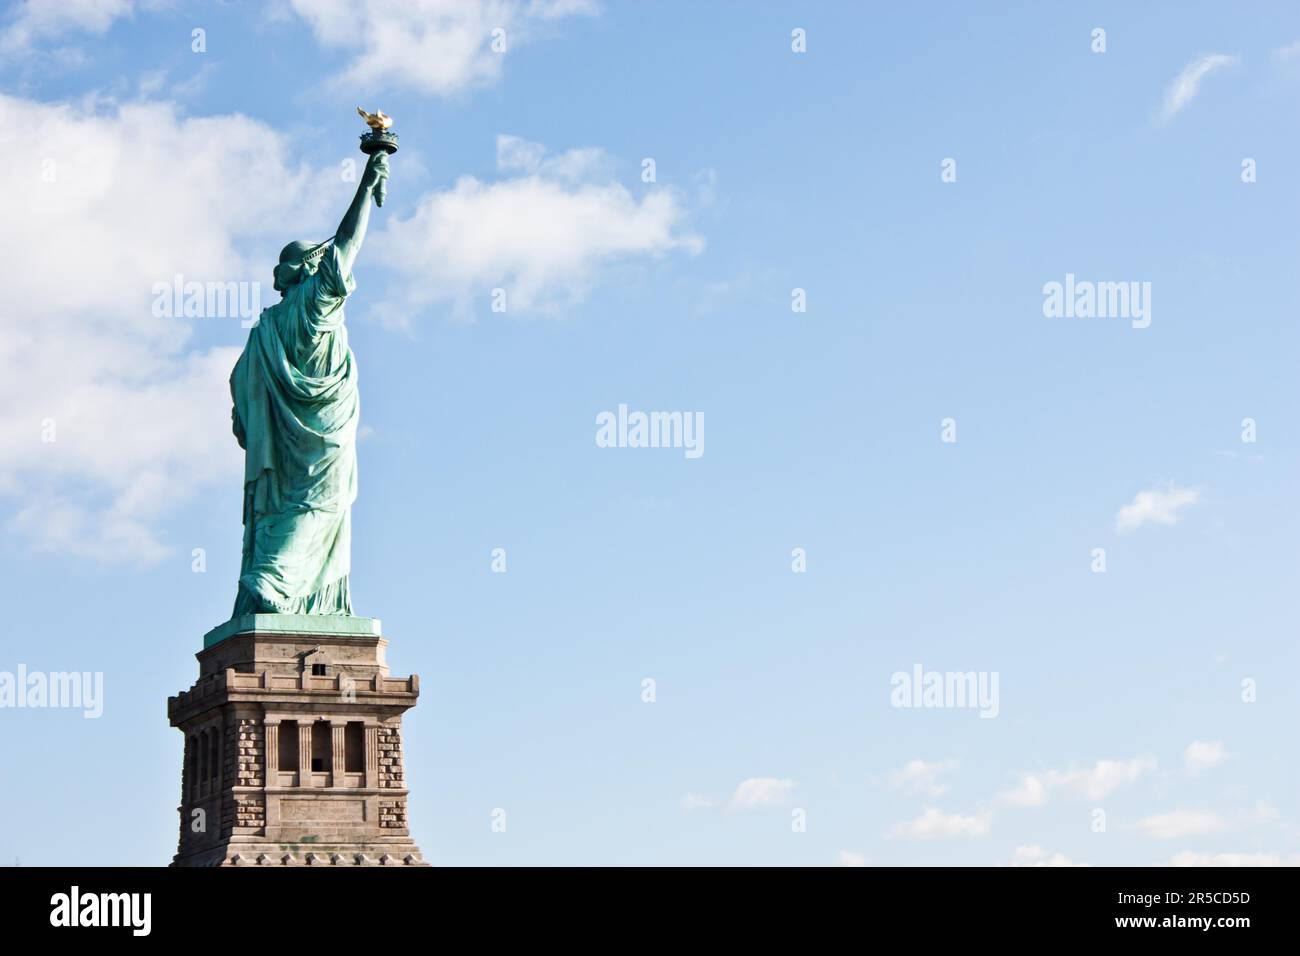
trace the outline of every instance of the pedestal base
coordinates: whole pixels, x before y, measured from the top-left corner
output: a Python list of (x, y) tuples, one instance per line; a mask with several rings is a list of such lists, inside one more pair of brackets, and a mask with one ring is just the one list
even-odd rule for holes
[(388, 844), (277, 844), (262, 842), (232, 841), (222, 846), (183, 857), (177, 854), (170, 866), (290, 866), (295, 865), (340, 866), (428, 866), (414, 842)]
[(169, 720), (186, 735), (179, 844), (173, 865), (426, 865), (409, 833), (401, 741), (401, 715), (418, 701), (418, 677), (390, 678), (378, 621), (366, 618), (331, 618), (289, 615), (249, 615), (210, 631), (199, 654), (200, 678), (191, 688), (168, 700)]

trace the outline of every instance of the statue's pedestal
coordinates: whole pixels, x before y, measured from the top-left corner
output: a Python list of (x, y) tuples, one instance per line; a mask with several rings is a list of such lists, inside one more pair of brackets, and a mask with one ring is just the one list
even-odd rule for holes
[(390, 678), (378, 620), (368, 618), (257, 614), (243, 616), (209, 632), (198, 658), (201, 676), (191, 688), (168, 700), (169, 721), (185, 734), (179, 848), (172, 865), (425, 865), (409, 831), (400, 731), (401, 715), (418, 701), (418, 677)]

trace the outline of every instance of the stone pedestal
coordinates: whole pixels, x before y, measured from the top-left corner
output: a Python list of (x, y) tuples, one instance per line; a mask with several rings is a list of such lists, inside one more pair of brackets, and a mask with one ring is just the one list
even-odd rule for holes
[(426, 865), (409, 832), (401, 740), (401, 715), (418, 701), (418, 677), (390, 677), (378, 620), (367, 618), (256, 614), (238, 618), (206, 634), (197, 683), (168, 701), (169, 722), (185, 734), (179, 845), (173, 866), (258, 865)]

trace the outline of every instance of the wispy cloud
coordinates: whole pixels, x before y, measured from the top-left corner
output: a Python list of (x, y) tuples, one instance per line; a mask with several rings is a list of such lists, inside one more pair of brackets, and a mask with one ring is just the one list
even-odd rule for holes
[(1170, 526), (1177, 524), (1182, 518), (1181, 510), (1200, 501), (1200, 490), (1195, 488), (1182, 488), (1170, 483), (1163, 488), (1153, 488), (1139, 492), (1131, 503), (1120, 508), (1116, 520), (1116, 530), (1121, 533), (1127, 533), (1147, 524), (1160, 524)]
[(1194, 741), (1184, 750), (1184, 762), (1187, 772), (1194, 775), (1217, 766), (1229, 757), (1226, 747), (1220, 742), (1208, 742)]
[(841, 850), (837, 857), (837, 865), (841, 867), (864, 867), (867, 865), (865, 857), (861, 854), (847, 850)]
[(699, 253), (704, 241), (685, 226), (686, 212), (680, 194), (664, 186), (638, 196), (609, 175), (612, 165), (599, 148), (578, 148), (552, 156), (544, 146), (511, 136), (499, 136), (497, 143), (497, 165), (504, 177), (491, 183), (464, 176), (449, 189), (424, 194), (409, 219), (395, 221), (374, 239), (376, 257), (408, 279), (376, 313), (395, 326), (410, 325), (408, 316), (435, 302), (451, 302), (458, 314), (469, 315), (470, 301), (480, 301), (486, 310), (493, 288), (505, 290), (505, 311), (553, 311), (582, 299), (600, 267), (633, 259), (657, 258), (672, 252)]
[(971, 815), (947, 814), (936, 808), (927, 808), (920, 816), (913, 820), (895, 825), (888, 833), (889, 837), (912, 839), (936, 839), (962, 837), (975, 837), (987, 835), (991, 828), (991, 814), (986, 811)]
[(1050, 853), (1039, 845), (1026, 845), (1015, 848), (1009, 866), (1014, 867), (1084, 867), (1088, 864), (1075, 863), (1062, 853)]
[(1168, 122), (1177, 114), (1189, 105), (1195, 97), (1204, 78), (1213, 72), (1236, 64), (1240, 61), (1235, 56), (1218, 53), (1200, 55), (1190, 61), (1166, 89), (1159, 116), (1161, 123)]
[(922, 793), (930, 797), (938, 797), (950, 788), (939, 781), (940, 775), (957, 767), (959, 762), (954, 759), (934, 762), (930, 762), (920, 759), (915, 759), (908, 762), (902, 769), (892, 772), (887, 779), (892, 788)]
[(399, 86), (443, 97), (497, 82), (510, 51), (552, 30), (552, 25), (561, 18), (596, 13), (599, 6), (592, 0), (490, 0), (402, 0), (290, 0), (294, 12), (306, 21), (319, 43), (351, 54), (334, 84), (365, 95)]
[(1273, 853), (1206, 853), (1190, 851), (1184, 851), (1171, 858), (1167, 865), (1174, 867), (1265, 867), (1300, 866), (1300, 855), (1291, 855), (1286, 857)]
[(772, 806), (778, 806), (784, 804), (789, 794), (796, 786), (796, 781), (789, 779), (765, 778), (750, 778), (741, 782), (727, 804), (729, 809), (746, 810)]
[(797, 784), (793, 779), (764, 777), (760, 778), (747, 778), (740, 783), (730, 797), (724, 800), (712, 796), (690, 793), (683, 796), (682, 805), (686, 811), (721, 809), (728, 811), (743, 811), (783, 805)]
[(688, 812), (700, 809), (711, 809), (720, 806), (720, 801), (704, 795), (689, 793), (683, 797), (682, 802), (683, 809)]
[(0, 32), (0, 50), (12, 55), (26, 53), (40, 40), (54, 38), (70, 32), (105, 33), (116, 19), (131, 15), (135, 5), (134, 0), (61, 0), (57, 3), (46, 0), (26, 0), (12, 8), (8, 21)]
[(1276, 60), (1293, 60), (1300, 56), (1300, 40), (1296, 40), (1281, 47), (1273, 50), (1271, 55)]
[(998, 795), (1000, 801), (1014, 806), (1037, 807), (1045, 805), (1053, 793), (1059, 791), (1093, 800), (1099, 800), (1120, 788), (1134, 782), (1157, 766), (1154, 757), (1136, 757), (1126, 760), (1099, 760), (1092, 768), (1073, 768), (1065, 770), (1028, 771), (1021, 774), (1017, 786)]
[(1227, 825), (1221, 817), (1210, 811), (1176, 809), (1167, 813), (1148, 816), (1138, 821), (1137, 827), (1144, 835), (1158, 839), (1171, 839), (1212, 834), (1223, 831)]
[(1258, 800), (1249, 814), (1251, 821), (1257, 823), (1269, 823), (1274, 822), (1279, 819), (1280, 813), (1277, 808), (1266, 800)]

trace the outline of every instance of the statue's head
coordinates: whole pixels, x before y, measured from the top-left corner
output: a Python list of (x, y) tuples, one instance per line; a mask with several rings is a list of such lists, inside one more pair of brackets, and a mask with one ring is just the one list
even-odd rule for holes
[(324, 251), (327, 243), (313, 243), (302, 240), (295, 240), (284, 247), (280, 255), (278, 264), (274, 270), (274, 288), (283, 295), (289, 289), (317, 271), (321, 255)]

